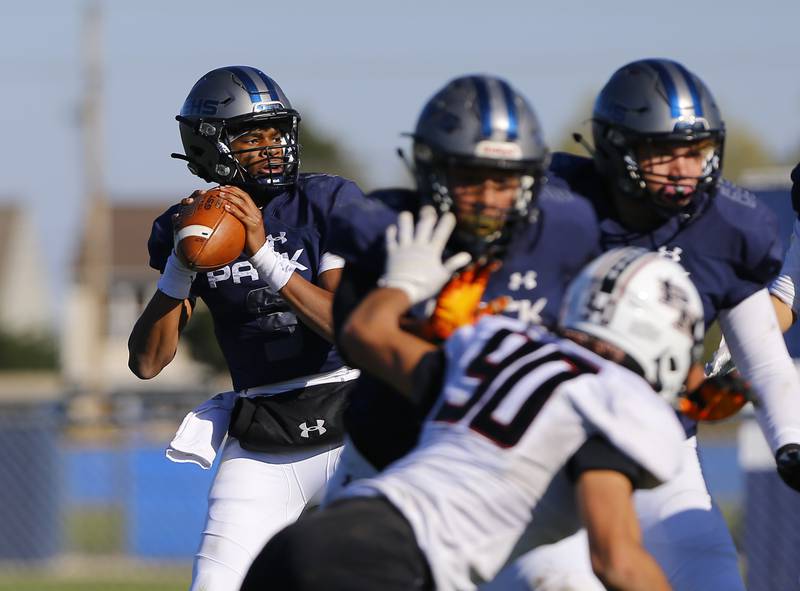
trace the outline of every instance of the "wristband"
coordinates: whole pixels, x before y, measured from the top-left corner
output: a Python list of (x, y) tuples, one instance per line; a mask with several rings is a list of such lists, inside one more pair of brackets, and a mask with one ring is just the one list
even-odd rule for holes
[(166, 295), (174, 299), (183, 300), (189, 298), (191, 285), (197, 273), (193, 272), (180, 261), (173, 250), (168, 258), (163, 273), (158, 281), (157, 288)]
[(258, 273), (259, 277), (265, 281), (273, 291), (277, 292), (284, 287), (295, 270), (295, 266), (289, 261), (288, 257), (282, 255), (276, 252), (271, 241), (267, 240), (265, 243), (249, 260)]

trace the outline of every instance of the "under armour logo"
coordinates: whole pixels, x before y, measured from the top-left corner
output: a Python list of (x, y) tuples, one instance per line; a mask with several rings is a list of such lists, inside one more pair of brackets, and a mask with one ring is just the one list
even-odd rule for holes
[(306, 421), (297, 426), (301, 429), (301, 437), (306, 438), (310, 437), (309, 432), (316, 431), (320, 436), (326, 433), (327, 429), (323, 426), (325, 421), (322, 419), (316, 419), (316, 426), (309, 427)]
[(517, 291), (522, 287), (528, 290), (533, 290), (537, 285), (537, 273), (534, 271), (526, 271), (525, 273), (515, 272), (511, 274), (508, 285), (509, 289), (513, 291)]
[(659, 255), (663, 257), (667, 258), (675, 262), (680, 262), (681, 258), (681, 255), (683, 251), (681, 247), (676, 247), (670, 251), (667, 246), (661, 246), (658, 250)]
[(280, 231), (277, 237), (270, 235), (267, 236), (267, 241), (274, 244), (276, 242), (283, 244), (287, 242), (286, 233), (285, 231)]

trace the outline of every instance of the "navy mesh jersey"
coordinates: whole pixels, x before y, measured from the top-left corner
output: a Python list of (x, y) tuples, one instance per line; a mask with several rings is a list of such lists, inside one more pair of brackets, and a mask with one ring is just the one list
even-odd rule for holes
[[(509, 296), (511, 301), (504, 314), (531, 322), (552, 325), (556, 323), (562, 297), (568, 283), (599, 251), (599, 230), (591, 204), (565, 187), (548, 181), (538, 196), (536, 221), (519, 230), (510, 243), (501, 268), (491, 276), (483, 297), (484, 303), (500, 296)], [(367, 200), (339, 211), (333, 221), (335, 238), (330, 249), (346, 259), (347, 267), (334, 306), (335, 321), (338, 327), (364, 294), (374, 286), (383, 269), (385, 258), (384, 231), (401, 210), (416, 210), (419, 206), (419, 195), (409, 190), (386, 190), (372, 194)], [(381, 468), (405, 454), (415, 445), (421, 423), (431, 401), (418, 401), (414, 404), (381, 382), (363, 373), (353, 391), (345, 419), (349, 436), (361, 453), (375, 466)], [(421, 314), (426, 307), (423, 303), (412, 311)]]
[[(198, 273), (191, 290), (192, 297), (200, 297), (209, 307), (214, 321), (215, 333), (229, 368), (234, 389), (238, 390), (333, 370), (343, 365), (342, 361), (333, 346), (301, 323), (285, 301), (267, 286), (250, 264), (243, 252), (236, 261), (220, 269)], [(294, 188), (273, 198), (262, 209), (267, 239), (273, 242), (275, 250), (292, 260), (296, 272), (310, 282), (317, 283), (322, 254), (330, 251), (331, 234), (329, 220), (340, 210), (365, 199), (355, 183), (339, 177), (320, 174), (302, 174)], [(173, 245), (172, 215), (180, 207), (176, 204), (155, 220), (148, 244), (151, 266), (162, 272)]]
[(591, 200), (595, 207), (601, 228), (601, 241), (603, 250), (629, 245), (644, 247), (676, 260), (685, 267), (699, 292), (703, 303), (706, 328), (715, 320), (721, 310), (730, 309), (766, 285), (778, 272), (781, 266), (783, 253), (776, 219), (773, 213), (751, 193), (724, 180), (714, 194), (704, 196), (691, 206), (691, 215), (681, 214), (669, 218), (659, 227), (649, 232), (635, 232), (625, 229), (618, 220), (611, 201), (606, 192), (604, 180), (596, 170), (592, 160), (561, 153), (554, 155), (551, 168), (564, 185)]

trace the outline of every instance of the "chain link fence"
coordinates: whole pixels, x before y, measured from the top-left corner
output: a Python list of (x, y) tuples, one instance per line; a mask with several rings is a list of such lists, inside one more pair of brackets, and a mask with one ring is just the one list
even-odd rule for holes
[(57, 401), (0, 405), (0, 447), (4, 452), (4, 461), (0, 463), (0, 591), (60, 591), (69, 589), (118, 591), (137, 591), (141, 589), (186, 590), (190, 579), (191, 561), (204, 523), (207, 492), (214, 474), (191, 465), (176, 465), (165, 458), (164, 449), (185, 411), (205, 397), (205, 393), (173, 396), (123, 394), (89, 405), (96, 411), (76, 418), (74, 408), (83, 405)]

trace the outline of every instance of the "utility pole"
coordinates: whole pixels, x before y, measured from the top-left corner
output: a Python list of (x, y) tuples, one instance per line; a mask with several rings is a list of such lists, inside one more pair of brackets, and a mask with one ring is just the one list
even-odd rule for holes
[(111, 265), (111, 219), (104, 174), (106, 169), (104, 157), (105, 153), (103, 100), (104, 76), (103, 12), (101, 0), (89, 0), (85, 7), (82, 36), (83, 90), (81, 101), (81, 128), (83, 155), (83, 173), (85, 193), (83, 241), (80, 247), (78, 277), (91, 303), (90, 311), (86, 326), (89, 339), (86, 353), (96, 368), (88, 374), (88, 393), (98, 395), (104, 393), (107, 383), (105, 361), (105, 354), (108, 335), (109, 292)]

